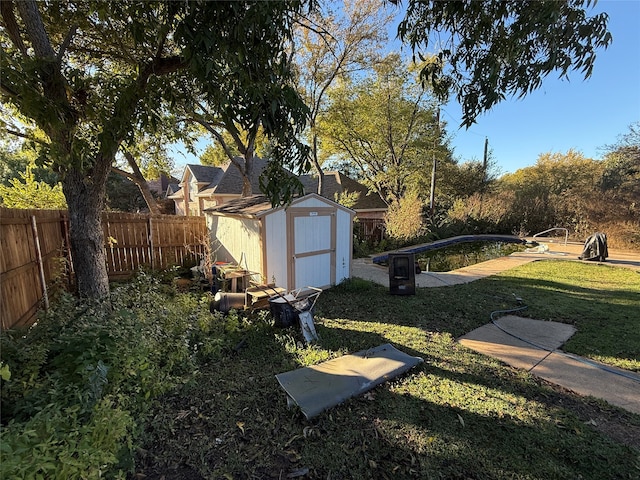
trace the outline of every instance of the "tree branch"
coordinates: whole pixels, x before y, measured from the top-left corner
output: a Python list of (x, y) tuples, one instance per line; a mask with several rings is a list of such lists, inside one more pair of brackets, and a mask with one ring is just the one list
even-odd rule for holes
[(8, 128), (4, 131), (9, 134), (12, 135), (29, 140), (44, 146), (49, 146), (49, 143), (46, 142), (42, 140), (36, 138), (32, 136), (21, 132), (16, 130), (13, 130)]
[(73, 25), (70, 29), (65, 38), (59, 49), (58, 53), (55, 60), (59, 63), (62, 59), (66, 50), (70, 44), (77, 30), (78, 25)]
[(153, 60), (149, 66), (151, 69), (151, 73), (158, 76), (173, 73), (187, 67), (187, 62), (181, 57), (175, 56), (170, 57), (162, 58), (157, 58)]
[(123, 175), (138, 186), (149, 209), (152, 214), (159, 214), (160, 212), (158, 205), (150, 190), (149, 185), (141, 171), (133, 155), (124, 148), (120, 148), (129, 165), (132, 169), (134, 173), (130, 173), (113, 166), (111, 166), (111, 170), (118, 174)]
[(56, 56), (45, 29), (37, 4), (34, 0), (18, 1), (18, 9), (26, 27), (26, 31), (29, 38), (34, 49), (36, 56), (43, 59), (54, 59)]
[(0, 2), (0, 14), (4, 22), (5, 27), (11, 41), (22, 54), (23, 56), (27, 56), (27, 50), (20, 35), (19, 27), (16, 20), (14, 12), (14, 2), (10, 0), (4, 0)]

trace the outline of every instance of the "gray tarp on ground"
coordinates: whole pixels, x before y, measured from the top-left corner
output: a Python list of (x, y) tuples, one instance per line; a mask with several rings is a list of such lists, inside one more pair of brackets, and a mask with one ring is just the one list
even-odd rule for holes
[(337, 358), (312, 366), (306, 367), (276, 375), (278, 381), (289, 397), (302, 411), (307, 419), (311, 418), (330, 408), (339, 404), (350, 398), (361, 394), (388, 380), (400, 375), (423, 361), (421, 357), (414, 357), (401, 352), (390, 344), (384, 344), (373, 348)]

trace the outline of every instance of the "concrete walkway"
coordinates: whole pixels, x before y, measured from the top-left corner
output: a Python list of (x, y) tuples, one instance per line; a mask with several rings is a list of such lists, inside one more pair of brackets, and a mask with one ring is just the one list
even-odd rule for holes
[[(535, 375), (573, 391), (578, 394), (602, 399), (615, 406), (640, 414), (640, 375), (605, 365), (564, 352), (559, 348), (576, 332), (573, 326), (556, 322), (543, 321), (513, 316), (504, 316), (465, 335), (458, 340), (462, 345), (489, 356), (497, 358), (514, 367), (526, 369)], [(518, 252), (503, 258), (492, 260), (450, 272), (426, 272), (416, 275), (416, 286), (421, 288), (446, 286), (471, 282), (530, 262), (545, 259), (577, 260), (582, 250), (582, 244), (546, 243), (547, 251)], [(353, 275), (389, 287), (388, 269), (372, 263), (370, 259), (355, 259), (353, 267)], [(640, 254), (609, 249), (609, 258), (603, 264), (630, 268), (640, 273)]]
[[(535, 261), (554, 259), (582, 261), (577, 259), (582, 251), (584, 244), (571, 243), (545, 243), (549, 250), (545, 252), (517, 252), (511, 255), (473, 265), (449, 272), (422, 272), (416, 276), (416, 287), (437, 287), (467, 283), (496, 274), (521, 265)], [(389, 287), (388, 271), (387, 267), (374, 264), (370, 258), (353, 259), (353, 276), (376, 282), (386, 287)], [(619, 266), (633, 269), (640, 272), (640, 254), (625, 251), (609, 249), (609, 256), (604, 265)], [(599, 262), (586, 262), (592, 264)]]

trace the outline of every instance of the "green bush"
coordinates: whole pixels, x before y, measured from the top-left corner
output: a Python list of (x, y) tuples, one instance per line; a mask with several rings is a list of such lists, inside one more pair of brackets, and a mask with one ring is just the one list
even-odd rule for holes
[(69, 295), (62, 295), (50, 311), (43, 315), (35, 326), (26, 331), (2, 332), (1, 339), (2, 380), (1, 407), (3, 431), (0, 464), (0, 478), (92, 478), (119, 477), (133, 468), (132, 451), (149, 411), (152, 399), (193, 378), (202, 364), (214, 360), (237, 343), (248, 323), (237, 314), (223, 315), (209, 313), (209, 297), (177, 293), (163, 284), (154, 276), (141, 272), (133, 281), (113, 288), (110, 304), (76, 299)]
[[(130, 414), (115, 406), (111, 399), (103, 399), (95, 405), (91, 412), (84, 412), (81, 406), (75, 405), (64, 408), (58, 403), (47, 405), (25, 422), (12, 421), (4, 429), (1, 451), (3, 460), (0, 469), (2, 478), (52, 478), (69, 479), (102, 478), (118, 464), (120, 459), (130, 453), (133, 422)], [(117, 470), (111, 476), (124, 478), (123, 470)]]

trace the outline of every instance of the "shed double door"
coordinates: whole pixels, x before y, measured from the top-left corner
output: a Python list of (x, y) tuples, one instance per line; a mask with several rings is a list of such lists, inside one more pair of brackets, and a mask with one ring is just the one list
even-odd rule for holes
[(336, 208), (290, 208), (287, 212), (288, 233), (287, 240), (289, 289), (294, 289), (308, 286), (323, 288), (335, 284), (336, 270)]

